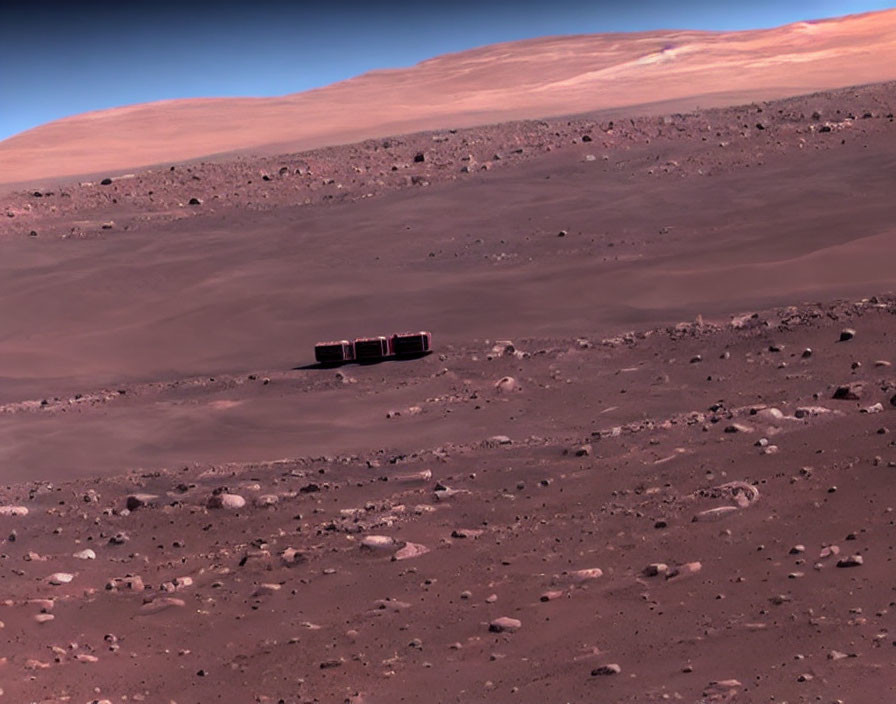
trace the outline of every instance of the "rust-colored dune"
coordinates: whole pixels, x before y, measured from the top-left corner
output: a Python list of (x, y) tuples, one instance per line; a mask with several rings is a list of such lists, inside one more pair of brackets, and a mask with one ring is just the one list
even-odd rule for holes
[(671, 31), (556, 37), (501, 44), (434, 58), (409, 68), (373, 72), (321, 89), (274, 98), (200, 99), (165, 101), (83, 114), (44, 125), (0, 142), (0, 184), (125, 169), (240, 150), (271, 153), (304, 149), (372, 137), (445, 127), (460, 127), (517, 119), (625, 108), (677, 110), (733, 104), (896, 78), (896, 9), (816, 22), (803, 22), (769, 30), (738, 32)]

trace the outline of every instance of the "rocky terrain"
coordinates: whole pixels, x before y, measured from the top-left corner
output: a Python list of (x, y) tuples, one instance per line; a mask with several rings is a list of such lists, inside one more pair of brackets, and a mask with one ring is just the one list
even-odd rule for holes
[(419, 188), (442, 183), (475, 181), (481, 172), (517, 167), (539, 161), (550, 152), (591, 164), (592, 177), (711, 177), (742, 168), (759, 167), (799, 151), (855, 150), (869, 148), (868, 140), (892, 139), (896, 106), (896, 83), (885, 83), (750, 105), (652, 117), (577, 117), (501, 124), (484, 127), (421, 133), (272, 157), (248, 157), (210, 162), (200, 161), (71, 183), (13, 191), (3, 201), (5, 221), (0, 221), (0, 234), (89, 238), (201, 215), (230, 215), (235, 211), (267, 211), (288, 206), (346, 202), (369, 198), (411, 186)]
[[(892, 366), (896, 298), (875, 298), (859, 302), (789, 308), (735, 318), (727, 324), (689, 323), (608, 340), (558, 339), (447, 347), (422, 361), (292, 374), (302, 393), (348, 395), (366, 410), (384, 410), (383, 394), (404, 386), (412, 403), (381, 412), (382, 439), (394, 426), (444, 420), (465, 431), (450, 443), (368, 447), (364, 452), (251, 463), (193, 465), (80, 480), (28, 481), (2, 490), (2, 618), (7, 645), (1, 679), (9, 701), (324, 702), (457, 701), (571, 701), (660, 702), (870, 701), (882, 691), (893, 696), (893, 594), (896, 379)], [(282, 377), (248, 382), (276, 391)], [(197, 392), (222, 405), (220, 388)]]
[[(410, 135), (293, 155), (196, 163), (6, 194), (0, 201), (0, 473), (0, 701), (89, 703), (330, 702), (878, 702), (896, 697), (893, 563), (896, 496), (896, 334), (894, 188), (896, 184), (896, 84), (881, 84), (766, 103), (657, 118), (582, 117)], [(323, 370), (310, 365), (315, 340), (432, 329), (435, 353), (421, 359)]]

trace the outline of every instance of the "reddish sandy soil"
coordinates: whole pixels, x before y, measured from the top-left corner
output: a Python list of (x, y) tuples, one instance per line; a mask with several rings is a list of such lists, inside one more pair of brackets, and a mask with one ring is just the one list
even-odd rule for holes
[[(12, 192), (0, 199), (0, 525), (0, 688), (9, 702), (520, 702), (875, 702), (896, 699), (893, 563), (896, 496), (896, 297), (896, 223), (896, 85), (883, 84), (746, 106), (651, 118), (550, 120), (408, 136), (298, 154), (165, 167), (124, 178)], [(435, 353), (422, 359), (334, 369), (307, 368), (315, 340), (424, 328), (434, 332)]]
[(174, 100), (87, 113), (46, 124), (0, 142), (0, 183), (50, 182), (53, 178), (106, 171), (114, 172), (237, 151), (273, 154), (449, 126), (458, 128), (545, 116), (625, 109), (625, 113), (662, 113), (742, 103), (853, 85), (896, 79), (896, 9), (815, 22), (801, 22), (773, 29), (741, 32), (672, 31), (552, 37), (495, 45), (430, 59), (410, 68), (376, 71), (320, 89), (272, 98)]

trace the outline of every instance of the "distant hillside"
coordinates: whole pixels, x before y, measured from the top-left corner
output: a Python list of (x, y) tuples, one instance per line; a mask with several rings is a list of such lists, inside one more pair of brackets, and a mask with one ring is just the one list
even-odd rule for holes
[(678, 110), (732, 104), (839, 87), (896, 79), (896, 9), (823, 21), (797, 23), (774, 29), (739, 32), (672, 31), (554, 37), (501, 44), (433, 58), (410, 68), (376, 71), (320, 89), (275, 98), (199, 99), (165, 101), (87, 113), (43, 125), (0, 142), (0, 183), (14, 183), (128, 169), (237, 151), (265, 152), (292, 151), (412, 131), (623, 108)]

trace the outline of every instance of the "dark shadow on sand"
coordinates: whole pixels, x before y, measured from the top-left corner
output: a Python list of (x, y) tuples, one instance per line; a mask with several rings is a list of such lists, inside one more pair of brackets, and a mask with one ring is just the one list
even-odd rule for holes
[(308, 370), (316, 370), (335, 369), (350, 365), (369, 366), (385, 363), (405, 362), (417, 360), (430, 355), (432, 350), (421, 353), (386, 357), (380, 359), (370, 360), (355, 360), (343, 362), (331, 363), (322, 363), (318, 362), (304, 365), (296, 366), (292, 368), (293, 371)]

